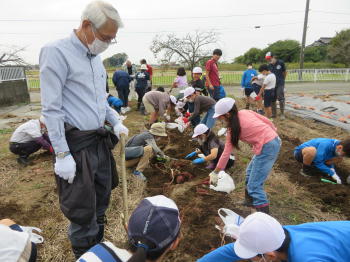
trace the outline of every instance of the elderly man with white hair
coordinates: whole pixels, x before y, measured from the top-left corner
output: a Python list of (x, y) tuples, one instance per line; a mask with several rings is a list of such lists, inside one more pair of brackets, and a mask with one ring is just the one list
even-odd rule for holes
[[(104, 238), (105, 212), (109, 204), (111, 191), (118, 184), (118, 180), (112, 150), (117, 142), (120, 134), (128, 135), (128, 130), (118, 118), (114, 110), (110, 108), (106, 100), (106, 71), (98, 55), (104, 51), (112, 44), (116, 43), (115, 38), (118, 30), (122, 25), (121, 19), (116, 9), (108, 3), (101, 1), (94, 1), (87, 5), (82, 15), (80, 27), (72, 32), (69, 37), (48, 44), (43, 47), (40, 54), (40, 72), (42, 107), (42, 112), (45, 118), (49, 136), (56, 155), (54, 166), (61, 210), (71, 222), (68, 233), (74, 254), (78, 257)], [(105, 120), (113, 127), (113, 133), (109, 132), (105, 127)]]

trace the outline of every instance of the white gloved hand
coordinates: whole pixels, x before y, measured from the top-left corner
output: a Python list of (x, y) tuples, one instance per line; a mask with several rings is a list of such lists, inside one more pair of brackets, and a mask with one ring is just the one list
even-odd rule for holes
[(128, 133), (129, 131), (127, 127), (120, 123), (119, 123), (117, 124), (113, 127), (113, 129), (115, 134), (118, 138), (118, 139), (120, 138), (120, 134), (126, 134), (124, 135), (128, 136)]
[(205, 155), (203, 154), (198, 154), (198, 157), (201, 158), (205, 158)]
[(56, 158), (55, 167), (54, 165), (55, 174), (65, 180), (68, 180), (68, 183), (73, 183), (76, 171), (76, 164), (74, 158), (71, 156), (73, 155), (69, 155), (63, 158)]
[(218, 180), (218, 173), (217, 173), (214, 171), (209, 174), (210, 180), (209, 179), (210, 183), (211, 184), (217, 184)]
[(335, 173), (330, 177), (333, 179), (333, 180), (337, 182), (337, 184), (342, 184), (340, 177)]

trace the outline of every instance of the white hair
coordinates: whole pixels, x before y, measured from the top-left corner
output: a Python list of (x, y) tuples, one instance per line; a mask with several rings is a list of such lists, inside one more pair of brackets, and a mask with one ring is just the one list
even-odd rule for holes
[(123, 24), (118, 12), (112, 5), (106, 2), (102, 1), (91, 1), (86, 7), (83, 12), (81, 17), (81, 21), (88, 20), (98, 29), (105, 24), (108, 19), (115, 21), (118, 27), (118, 28), (122, 28)]

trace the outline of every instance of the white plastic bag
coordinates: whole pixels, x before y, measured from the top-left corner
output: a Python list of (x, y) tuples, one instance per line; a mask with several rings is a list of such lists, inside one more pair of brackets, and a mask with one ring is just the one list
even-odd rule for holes
[(23, 231), (24, 232), (28, 233), (30, 236), (31, 243), (32, 242), (36, 244), (39, 244), (44, 242), (44, 238), (38, 234), (37, 234), (32, 231), (38, 231), (36, 232), (41, 233), (42, 231), (41, 229), (36, 227), (32, 227), (20, 226), (20, 227)]
[(223, 171), (220, 171), (218, 175), (217, 186), (211, 185), (210, 184), (210, 189), (217, 191), (229, 193), (235, 189), (235, 185), (233, 180), (231, 176)]
[(217, 135), (218, 133), (218, 136), (222, 136), (226, 135), (227, 131), (227, 128), (222, 128), (218, 131)]
[[(218, 213), (224, 224), (223, 233), (228, 236), (233, 237), (231, 238), (237, 239), (239, 235), (239, 227), (242, 222), (243, 224), (244, 218), (239, 215), (233, 211), (229, 209), (223, 208), (218, 209)], [(221, 230), (220, 226), (216, 226), (216, 228)]]

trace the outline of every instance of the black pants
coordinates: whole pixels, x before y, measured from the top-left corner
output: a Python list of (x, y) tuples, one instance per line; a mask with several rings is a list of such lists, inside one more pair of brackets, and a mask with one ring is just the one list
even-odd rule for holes
[(125, 87), (118, 87), (117, 89), (119, 100), (120, 98), (123, 102), (123, 107), (127, 107), (128, 105), (128, 98), (130, 91), (129, 86)]
[(138, 100), (137, 109), (140, 109), (141, 103), (142, 105), (142, 100), (145, 93), (145, 89), (143, 88), (135, 88), (135, 90), (138, 95)]
[(38, 151), (42, 146), (34, 141), (29, 141), (31, 142), (21, 143), (10, 143), (10, 147), (9, 148), (11, 152), (22, 157), (27, 158), (29, 155), (34, 153)]
[(72, 185), (55, 175), (57, 185), (61, 210), (71, 223), (69, 227), (68, 235), (75, 253), (77, 254), (76, 250), (81, 253), (86, 251), (101, 240), (103, 236), (103, 224), (105, 212), (108, 207), (110, 199), (111, 191), (116, 185), (118, 181), (114, 159), (111, 151), (117, 142), (117, 138), (106, 130), (101, 128), (97, 130), (87, 131), (81, 131), (65, 123), (66, 131), (66, 139), (73, 157), (76, 163), (76, 175)]

